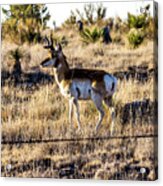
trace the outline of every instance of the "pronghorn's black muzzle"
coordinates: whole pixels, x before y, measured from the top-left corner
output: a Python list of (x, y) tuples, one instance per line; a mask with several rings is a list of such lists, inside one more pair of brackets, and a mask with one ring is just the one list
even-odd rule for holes
[(49, 58), (47, 58), (43, 61), (42, 61), (40, 65), (43, 67), (46, 67), (46, 63), (51, 59)]

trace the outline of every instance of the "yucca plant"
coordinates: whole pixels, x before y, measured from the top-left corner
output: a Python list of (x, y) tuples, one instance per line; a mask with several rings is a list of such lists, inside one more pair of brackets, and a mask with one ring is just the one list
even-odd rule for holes
[(94, 43), (100, 40), (100, 39), (102, 35), (102, 30), (95, 27), (96, 28), (90, 29), (87, 28), (83, 30), (80, 34), (80, 35), (82, 39), (82, 40), (85, 44)]
[(89, 24), (93, 24), (94, 22), (94, 17), (93, 16), (95, 9), (94, 5), (90, 3), (91, 4), (85, 4), (84, 9), (85, 14), (87, 21)]
[(144, 11), (139, 15), (133, 15), (129, 13), (128, 14), (128, 21), (127, 19), (128, 26), (130, 30), (128, 34), (128, 39), (130, 46), (132, 46), (134, 48), (138, 47), (143, 41), (146, 35), (146, 37), (151, 34), (148, 28), (150, 27), (150, 21), (151, 19), (149, 11), (150, 5), (148, 5), (144, 8), (143, 9)]
[(42, 4), (30, 4), (28, 5), (9, 5), (7, 9), (3, 8), (2, 9), (3, 14), (6, 16), (6, 20), (3, 23), (3, 27), (2, 25), (3, 31), (3, 38), (8, 38), (9, 40), (14, 42), (18, 44), (21, 44), (25, 42), (31, 43), (40, 42), (41, 40), (41, 31), (44, 30), (47, 26), (47, 22), (50, 18), (50, 14), (49, 13), (46, 5)]
[(18, 48), (17, 48), (14, 50), (9, 51), (9, 58), (14, 60), (14, 64), (13, 68), (12, 73), (14, 77), (18, 77), (22, 72), (21, 63), (20, 65), (20, 60), (23, 56), (23, 55), (22, 51)]

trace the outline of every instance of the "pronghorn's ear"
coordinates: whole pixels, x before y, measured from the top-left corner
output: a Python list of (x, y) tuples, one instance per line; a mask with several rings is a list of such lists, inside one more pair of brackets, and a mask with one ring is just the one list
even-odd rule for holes
[(56, 46), (56, 50), (60, 52), (62, 51), (62, 47), (60, 43), (59, 42)]

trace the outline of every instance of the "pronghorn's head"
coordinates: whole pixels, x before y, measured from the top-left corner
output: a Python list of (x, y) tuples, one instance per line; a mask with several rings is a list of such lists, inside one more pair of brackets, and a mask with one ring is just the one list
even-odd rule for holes
[(43, 61), (41, 62), (41, 66), (44, 67), (51, 67), (58, 68), (59, 64), (60, 62), (61, 64), (61, 60), (63, 55), (61, 45), (59, 45), (61, 44), (57, 45), (57, 47), (52, 50), (54, 51), (51, 51), (51, 57), (47, 58)]
[(46, 58), (45, 60), (41, 62), (41, 66), (44, 67), (49, 67), (58, 68), (56, 69), (63, 67), (68, 68), (68, 63), (67, 65), (66, 59), (62, 51), (62, 49), (61, 44), (57, 44), (55, 48), (53, 45), (53, 41), (51, 37), (51, 44), (47, 37), (45, 39), (48, 41), (48, 45), (47, 46), (43, 46), (45, 47), (43, 48), (50, 49), (51, 55), (51, 57), (50, 58)]

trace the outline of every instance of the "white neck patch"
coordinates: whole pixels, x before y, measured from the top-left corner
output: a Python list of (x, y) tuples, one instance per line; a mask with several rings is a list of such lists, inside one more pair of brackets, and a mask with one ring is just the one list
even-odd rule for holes
[(58, 68), (59, 70), (62, 66), (61, 62), (58, 66)]

